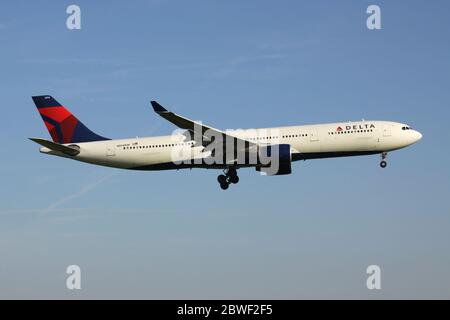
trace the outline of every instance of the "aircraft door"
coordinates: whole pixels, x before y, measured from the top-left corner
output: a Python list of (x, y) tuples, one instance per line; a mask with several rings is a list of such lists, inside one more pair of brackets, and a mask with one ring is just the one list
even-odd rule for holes
[(115, 145), (113, 144), (107, 144), (107, 148), (106, 153), (107, 156), (115, 156)]
[(309, 134), (310, 136), (310, 141), (313, 142), (319, 141), (318, 131), (316, 130), (311, 130)]
[(310, 142), (307, 147), (308, 148), (308, 152), (320, 152), (321, 150), (321, 144), (319, 140), (319, 135), (317, 130), (315, 129), (309, 130), (309, 134), (308, 132)]

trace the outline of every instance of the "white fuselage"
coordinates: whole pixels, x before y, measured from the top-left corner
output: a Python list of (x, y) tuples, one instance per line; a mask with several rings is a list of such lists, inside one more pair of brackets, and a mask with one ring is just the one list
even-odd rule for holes
[[(421, 139), (422, 135), (405, 124), (386, 121), (359, 121), (350, 122), (254, 129), (226, 131), (228, 135), (251, 141), (260, 145), (275, 144), (287, 144), (291, 145), (292, 161), (300, 160), (348, 156), (377, 154), (395, 150), (411, 145)], [(182, 154), (184, 158), (197, 159), (205, 157), (204, 147), (191, 141), (187, 141), (185, 135), (175, 135), (89, 142), (76, 144), (81, 152), (75, 156), (68, 156), (42, 146), (41, 152), (74, 159), (80, 161), (105, 166), (127, 169), (155, 170), (194, 167), (209, 167), (202, 163), (181, 166), (174, 163), (174, 154)]]

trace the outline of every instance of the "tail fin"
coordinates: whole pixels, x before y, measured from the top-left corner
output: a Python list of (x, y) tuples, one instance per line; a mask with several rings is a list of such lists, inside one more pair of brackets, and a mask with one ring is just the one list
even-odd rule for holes
[(107, 140), (109, 139), (98, 135), (89, 129), (81, 122), (69, 111), (52, 97), (48, 95), (43, 96), (33, 96), (32, 98), (54, 142), (63, 144)]

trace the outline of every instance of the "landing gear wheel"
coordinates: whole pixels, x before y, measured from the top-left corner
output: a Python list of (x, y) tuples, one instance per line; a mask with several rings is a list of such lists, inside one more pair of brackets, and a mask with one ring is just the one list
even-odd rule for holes
[(221, 183), (220, 185), (221, 189), (226, 190), (228, 189), (229, 185), (229, 184), (225, 182), (226, 183)]
[(238, 177), (236, 168), (232, 167), (230, 167), (223, 170), (224, 174), (222, 174), (217, 177), (217, 181), (219, 182), (221, 188), (224, 190), (228, 189), (230, 184), (237, 184), (239, 181), (239, 177)]
[(239, 182), (239, 178), (236, 174), (235, 176), (230, 176), (229, 178), (229, 182), (235, 184), (237, 184)]
[(386, 168), (387, 164), (388, 163), (384, 160), (387, 158), (387, 152), (383, 152), (382, 154), (381, 152), (381, 158), (380, 167), (382, 168)]
[(219, 184), (223, 185), (221, 184), (227, 184), (227, 177), (224, 175), (219, 175), (217, 179), (219, 183)]

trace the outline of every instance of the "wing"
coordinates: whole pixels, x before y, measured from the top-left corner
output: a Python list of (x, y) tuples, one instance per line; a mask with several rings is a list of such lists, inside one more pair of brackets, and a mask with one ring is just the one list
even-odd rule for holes
[[(247, 157), (248, 154), (257, 152), (258, 148), (258, 144), (243, 138), (237, 137), (218, 129), (208, 126), (196, 121), (191, 120), (169, 111), (155, 101), (151, 101), (152, 106), (156, 113), (168, 121), (180, 128), (189, 131), (188, 139), (195, 141), (195, 145), (205, 147), (203, 151), (205, 153), (212, 151), (211, 155), (219, 152), (223, 157), (224, 164), (231, 165), (236, 164), (242, 156)], [(220, 139), (222, 147), (222, 149), (216, 139)]]
[(255, 147), (258, 145), (253, 142), (242, 138), (235, 137), (225, 132), (220, 130), (189, 119), (181, 116), (169, 111), (163, 107), (156, 101), (151, 101), (154, 111), (159, 115), (173, 124), (182, 129), (188, 130), (192, 134), (200, 134), (204, 140), (203, 144), (207, 144), (211, 142), (211, 136), (222, 136), (223, 139), (232, 139), (240, 145), (249, 145), (250, 148), (254, 146)]

